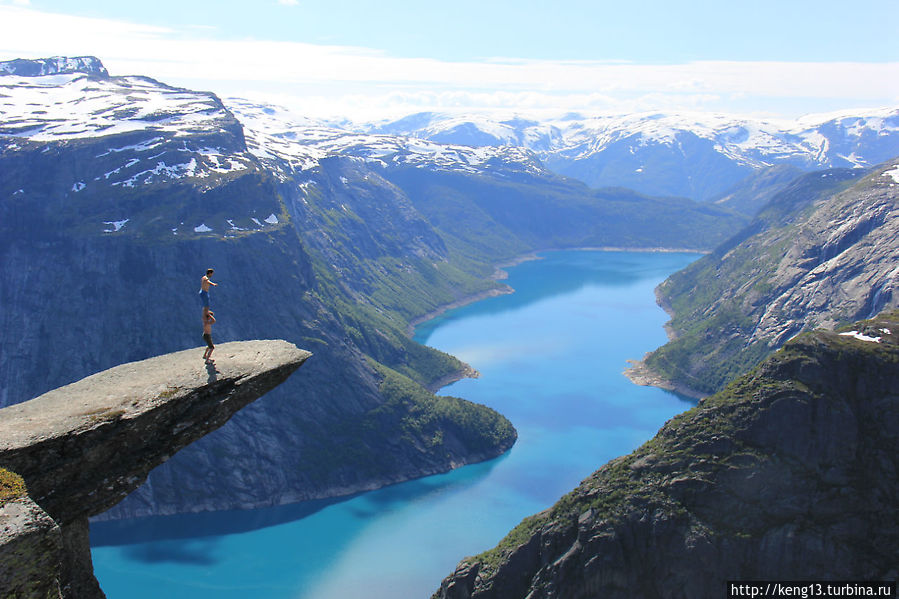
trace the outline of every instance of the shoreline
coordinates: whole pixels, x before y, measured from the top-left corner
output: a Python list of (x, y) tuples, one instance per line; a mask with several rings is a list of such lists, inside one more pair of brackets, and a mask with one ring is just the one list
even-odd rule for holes
[(427, 313), (410, 321), (407, 327), (406, 332), (407, 337), (412, 338), (414, 335), (414, 329), (418, 326), (441, 315), (449, 310), (457, 308), (492, 297), (514, 293), (514, 289), (506, 285), (505, 288), (496, 288), (463, 297), (453, 302), (442, 305), (434, 310)]
[[(640, 360), (626, 360), (631, 365), (622, 372), (631, 382), (638, 385), (655, 387), (698, 400), (701, 400), (709, 395), (673, 381), (662, 376), (648, 366), (645, 362), (646, 357), (653, 352), (649, 352)], [(671, 325), (671, 319), (675, 315), (669, 303), (664, 300), (657, 287), (654, 291), (656, 303), (670, 318), (663, 326), (669, 342), (677, 339), (677, 334)]]
[[(412, 338), (416, 327), (445, 313), (450, 310), (493, 297), (515, 293), (515, 289), (507, 285), (503, 286), (464, 296), (452, 302), (442, 305), (431, 311), (410, 320), (406, 330), (407, 337)], [(501, 281), (508, 279), (508, 273), (503, 269), (515, 266), (528, 261), (540, 259), (536, 252), (530, 252), (505, 261), (494, 264), (494, 272), (489, 279), (496, 281)], [(552, 250), (539, 250), (543, 252)]]
[[(687, 253), (708, 254), (711, 250), (703, 250), (659, 247), (647, 248), (632, 248), (609, 246), (585, 246), (570, 248), (550, 248), (535, 250), (501, 262), (494, 264), (493, 282), (508, 279), (508, 274), (504, 269), (516, 266), (529, 261), (542, 259), (538, 254), (543, 252), (566, 251), (633, 252), (656, 253)], [(416, 327), (445, 313), (450, 310), (493, 297), (511, 294), (516, 291), (510, 286), (504, 286), (469, 295), (439, 307), (409, 321), (406, 331), (407, 338), (413, 338)], [(652, 371), (640, 360), (626, 360), (633, 365), (624, 371), (625, 376), (635, 384), (643, 386), (653, 386), (698, 399), (706, 396), (688, 388), (681, 388), (677, 385), (664, 379)], [(428, 390), (435, 393), (444, 387), (465, 378), (479, 378), (480, 373), (470, 365), (463, 362), (463, 369), (444, 376), (427, 385)], [(671, 317), (671, 312), (664, 306), (658, 293), (656, 292), (656, 303)], [(664, 328), (670, 340), (676, 335), (666, 322)]]
[[(510, 259), (494, 264), (494, 272), (491, 278), (494, 282), (508, 279), (508, 274), (504, 269), (516, 266), (525, 262), (543, 259), (537, 254), (545, 252), (568, 251), (636, 252), (649, 253), (685, 253), (708, 254), (711, 250), (701, 250), (663, 247), (643, 248), (634, 248), (611, 246), (585, 246), (569, 248), (547, 248), (532, 251)], [(410, 339), (414, 334), (414, 329), (421, 324), (438, 316), (450, 310), (492, 297), (514, 293), (514, 289), (508, 286), (504, 288), (496, 288), (463, 297), (410, 320), (405, 332)], [(657, 302), (661, 299), (656, 294)], [(670, 316), (670, 311), (664, 308)]]
[(463, 369), (447, 375), (438, 379), (425, 387), (429, 391), (435, 394), (443, 388), (462, 379), (469, 378), (476, 379), (481, 377), (480, 372), (475, 369), (465, 362)]
[(709, 395), (676, 383), (661, 376), (650, 368), (641, 360), (636, 360), (630, 359), (626, 361), (631, 365), (621, 373), (626, 377), (634, 384), (642, 386), (649, 386), (658, 388), (697, 400), (701, 400)]
[(662, 246), (647, 248), (634, 248), (611, 246), (584, 246), (586, 247), (563, 248), (556, 248), (541, 250), (537, 252), (552, 251), (592, 251), (615, 252), (655, 253), (680, 253), (709, 254), (712, 250), (689, 249), (664, 247)]

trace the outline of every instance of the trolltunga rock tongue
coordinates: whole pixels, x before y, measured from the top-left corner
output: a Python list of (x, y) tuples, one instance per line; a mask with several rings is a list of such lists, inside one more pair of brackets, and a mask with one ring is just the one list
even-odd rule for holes
[(144, 481), (149, 472), (183, 447), (223, 425), (237, 411), (281, 383), (312, 354), (282, 340), (256, 340), (221, 344), (215, 349), (215, 364), (204, 364), (201, 349), (187, 350), (114, 367), (20, 404), (0, 409), (0, 466), (19, 474), (25, 481), (30, 497), (61, 525), (101, 513), (117, 503)]

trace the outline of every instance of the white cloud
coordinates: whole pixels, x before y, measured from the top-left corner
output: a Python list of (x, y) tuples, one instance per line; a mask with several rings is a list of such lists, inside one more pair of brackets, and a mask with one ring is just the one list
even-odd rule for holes
[(711, 61), (658, 65), (609, 62), (532, 60), (496, 58), (477, 62), (454, 62), (425, 58), (396, 58), (372, 49), (260, 40), (222, 40), (196, 29), (177, 30), (119, 21), (54, 14), (0, 4), (0, 21), (6, 24), (0, 43), (0, 59), (62, 55), (97, 55), (113, 75), (144, 74), (169, 83), (231, 95), (280, 97), (279, 103), (300, 108), (312, 116), (339, 115), (367, 118), (376, 111), (398, 114), (412, 110), (486, 108), (577, 110), (661, 110), (667, 108), (719, 109), (738, 98), (741, 106), (751, 106), (763, 99), (773, 106), (779, 101), (811, 98), (874, 106), (899, 102), (899, 63), (808, 63)]

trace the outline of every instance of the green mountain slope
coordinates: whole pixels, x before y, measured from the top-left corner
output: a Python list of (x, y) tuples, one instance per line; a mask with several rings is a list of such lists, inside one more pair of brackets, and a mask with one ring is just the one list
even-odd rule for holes
[[(716, 205), (728, 208), (751, 217), (756, 215), (765, 205), (797, 178), (805, 172), (797, 166), (789, 165), (779, 165), (763, 169), (750, 175), (723, 193), (719, 197), (712, 200)], [(860, 174), (862, 169), (855, 169), (855, 173)]]
[(416, 207), (434, 226), (457, 244), (462, 241), (469, 254), (495, 260), (531, 248), (603, 247), (649, 248), (672, 247), (683, 249), (709, 250), (723, 241), (745, 221), (743, 217), (726, 209), (677, 198), (654, 198), (624, 189), (591, 190), (579, 182), (555, 176), (539, 178), (523, 173), (488, 173), (473, 175), (454, 173), (426, 173), (419, 169), (392, 169), (385, 172), (386, 177), (405, 191)]

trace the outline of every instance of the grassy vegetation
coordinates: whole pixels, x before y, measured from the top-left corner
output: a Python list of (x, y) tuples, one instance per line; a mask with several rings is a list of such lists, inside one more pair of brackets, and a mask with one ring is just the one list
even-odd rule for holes
[(27, 496), (27, 491), (26, 486), (23, 479), (19, 475), (0, 467), (0, 507), (8, 502)]
[[(448, 460), (479, 455), (486, 457), (512, 445), (516, 435), (514, 428), (506, 418), (487, 407), (457, 398), (434, 395), (412, 379), (370, 359), (368, 364), (381, 378), (379, 388), (385, 402), (356, 419), (347, 420), (317, 428), (305, 428), (300, 432), (311, 439), (305, 456), (309, 470), (316, 482), (329, 481), (341, 476), (350, 465), (354, 476), (364, 479), (391, 478), (412, 468), (424, 465), (427, 460)], [(389, 440), (385, 447), (385, 434)]]
[[(393, 216), (388, 209), (368, 221), (349, 205), (336, 208), (331, 205), (333, 199), (313, 190), (307, 194), (303, 208), (310, 211), (308, 218), (317, 220), (327, 234), (328, 244), (307, 243), (306, 248), (312, 259), (317, 286), (312, 292), (316, 299), (333, 308), (333, 313), (354, 344), (375, 360), (423, 385), (428, 385), (462, 369), (464, 365), (455, 358), (443, 352), (423, 346), (409, 339), (406, 332), (410, 321), (446, 305), (497, 286), (488, 276), (492, 271), (487, 256), (467, 257), (444, 245), (442, 239), (433, 234), (424, 239), (410, 239), (410, 233), (389, 220)], [(353, 171), (338, 170), (337, 173), (355, 182)], [(418, 252), (410, 251), (409, 244), (415, 244)]]
[(373, 364), (383, 377), (379, 388), (388, 402), (373, 414), (376, 418), (382, 411), (389, 412), (400, 406), (407, 415), (403, 419), (403, 433), (416, 438), (431, 439), (433, 445), (441, 445), (445, 442), (441, 430), (452, 434), (472, 453), (494, 452), (497, 447), (510, 446), (516, 435), (514, 428), (508, 420), (490, 408), (463, 399), (447, 396), (436, 396), (409, 378), (382, 365)]

